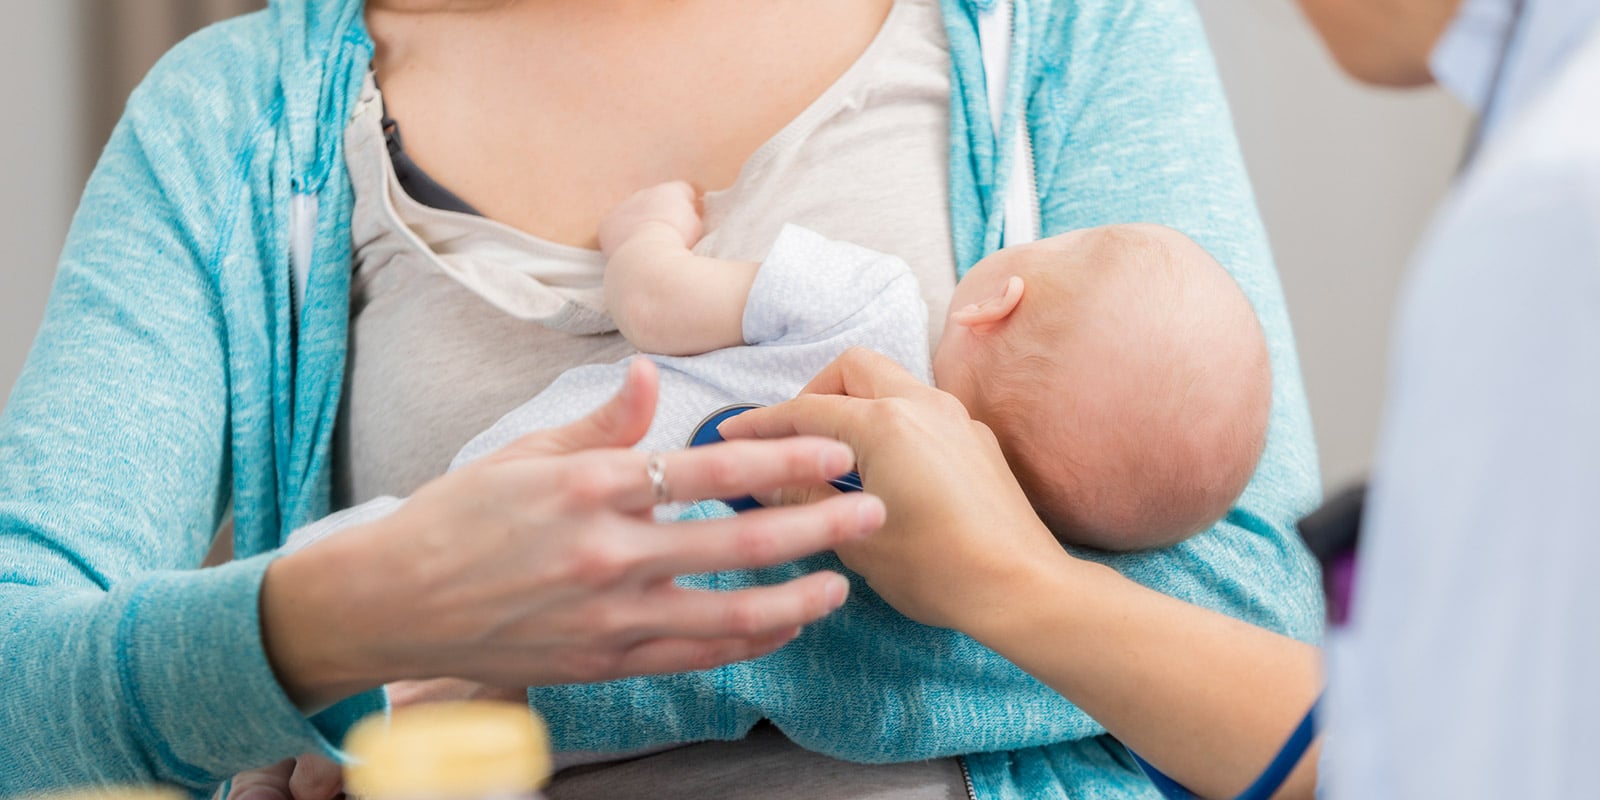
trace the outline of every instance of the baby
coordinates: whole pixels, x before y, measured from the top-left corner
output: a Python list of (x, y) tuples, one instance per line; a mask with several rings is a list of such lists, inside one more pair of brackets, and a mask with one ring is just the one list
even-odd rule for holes
[[(639, 447), (655, 451), (681, 448), (705, 416), (733, 402), (775, 403), (792, 397), (821, 369), (852, 345), (872, 348), (955, 396), (996, 434), (1011, 467), (1043, 519), (1063, 542), (1112, 551), (1172, 545), (1220, 520), (1247, 484), (1263, 446), (1270, 404), (1270, 371), (1264, 339), (1251, 307), (1231, 278), (1202, 248), (1176, 231), (1155, 225), (1121, 225), (1078, 231), (998, 252), (978, 263), (956, 287), (942, 337), (930, 365), (926, 343), (926, 306), (904, 261), (788, 225), (761, 263), (720, 260), (692, 253), (702, 227), (690, 186), (672, 182), (638, 192), (607, 216), (600, 229), (605, 306), (620, 331), (661, 368), (657, 417)], [(566, 424), (601, 404), (620, 383), (627, 363), (575, 367), (468, 444), (455, 459), (452, 470), (534, 430)], [(386, 514), (403, 501), (382, 497), (297, 531), (289, 546), (301, 546), (334, 531)], [(667, 519), (682, 509), (668, 506), (657, 513)]]
[[(944, 332), (931, 361), (934, 384), (958, 398), (974, 418), (992, 428), (1014, 473), (1043, 519), (1063, 542), (1113, 551), (1167, 546), (1208, 528), (1226, 513), (1248, 483), (1264, 445), (1271, 400), (1270, 364), (1263, 335), (1249, 302), (1225, 270), (1201, 246), (1169, 227), (1133, 224), (1076, 231), (993, 254), (973, 267), (954, 289)], [(690, 249), (701, 233), (692, 190), (685, 184), (669, 184), (639, 192), (610, 215), (601, 226), (601, 244), (608, 257), (605, 299), (622, 334), (643, 351), (684, 356), (743, 344), (747, 302), (763, 266), (695, 256)], [(900, 336), (919, 337), (920, 327)]]

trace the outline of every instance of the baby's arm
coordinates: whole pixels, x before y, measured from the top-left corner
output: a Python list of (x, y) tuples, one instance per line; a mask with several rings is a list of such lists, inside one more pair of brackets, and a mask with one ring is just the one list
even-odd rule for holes
[(755, 263), (722, 260), (695, 255), (689, 250), (701, 235), (701, 220), (696, 209), (694, 190), (684, 182), (662, 184), (635, 193), (610, 213), (600, 224), (600, 244), (608, 259), (604, 279), (604, 296), (609, 312), (624, 336), (643, 352), (673, 356), (687, 356), (745, 344), (742, 327), (746, 301), (760, 265)]

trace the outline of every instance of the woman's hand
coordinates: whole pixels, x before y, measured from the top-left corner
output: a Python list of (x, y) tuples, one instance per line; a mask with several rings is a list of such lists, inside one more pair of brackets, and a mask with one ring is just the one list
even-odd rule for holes
[[(846, 565), (864, 576), (875, 591), (901, 612), (921, 623), (972, 631), (1018, 593), (1018, 581), (1032, 574), (1060, 570), (1074, 563), (1039, 519), (1016, 482), (990, 429), (971, 418), (957, 398), (917, 380), (889, 358), (857, 347), (843, 354), (808, 384), (799, 398), (770, 407), (746, 412), (723, 423), (719, 431), (728, 439), (821, 435), (842, 440), (854, 449), (865, 490), (883, 498), (889, 513), (884, 529), (870, 538), (841, 545), (837, 551)], [(827, 485), (785, 493), (785, 503), (838, 493)]]
[(656, 394), (655, 368), (642, 358), (633, 364), (623, 391), (602, 409), (570, 426), (534, 434), (426, 485), (392, 515), (273, 562), (261, 589), (261, 620), (269, 658), (289, 696), (308, 711), (382, 683), (449, 675), (501, 686), (595, 681), (640, 674), (702, 669), (771, 652), (844, 602), (848, 582), (835, 573), (815, 573), (784, 584), (730, 592), (693, 591), (674, 585), (677, 575), (777, 564), (855, 540), (883, 524), (883, 504), (873, 496), (842, 497), (806, 506), (765, 510), (733, 518), (658, 526), (650, 516), (658, 501), (732, 496), (816, 483), (846, 472), (852, 459), (847, 446), (817, 438), (735, 443), (662, 455), (669, 498), (657, 497), (646, 468), (648, 454), (622, 449), (642, 438), (653, 417)]

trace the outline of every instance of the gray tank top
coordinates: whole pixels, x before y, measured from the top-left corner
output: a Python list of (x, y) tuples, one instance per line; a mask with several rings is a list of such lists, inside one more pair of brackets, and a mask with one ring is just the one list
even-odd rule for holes
[[(345, 390), (334, 441), (334, 500), (342, 507), (383, 495), (405, 496), (444, 471), (462, 445), (573, 366), (615, 361), (633, 352), (624, 338), (582, 313), (587, 276), (597, 276), (603, 261), (598, 252), (555, 244), (470, 214), (429, 208), (406, 198), (389, 164), (379, 114), (357, 114), (345, 136), (356, 200), (352, 228), (354, 252), (349, 353)], [(949, 58), (937, 0), (897, 0), (876, 38), (840, 79), (750, 157), (732, 186), (704, 197), (706, 235), (696, 249), (706, 255), (760, 261), (785, 223), (798, 223), (826, 236), (901, 256), (912, 266), (929, 309), (929, 345), (936, 341), (955, 279), (948, 206)], [(695, 797), (960, 798), (968, 795), (955, 759), (889, 766), (855, 765), (804, 751), (767, 726), (740, 742), (695, 744), (622, 762), (597, 763), (561, 772), (546, 793), (556, 800), (629, 797)], [(556, 300), (523, 294), (517, 272), (560, 276), (572, 290)]]

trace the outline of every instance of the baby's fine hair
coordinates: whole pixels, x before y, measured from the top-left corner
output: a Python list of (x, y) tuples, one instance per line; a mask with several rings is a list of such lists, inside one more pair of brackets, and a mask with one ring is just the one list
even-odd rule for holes
[(1015, 474), (1047, 524), (1064, 540), (1117, 551), (1169, 545), (1211, 526), (1226, 513), (1247, 486), (1264, 445), (1271, 400), (1270, 364), (1264, 338), (1252, 308), (1232, 278), (1202, 247), (1174, 229), (1136, 223), (1091, 229), (1036, 243), (1019, 259), (1026, 290), (1008, 328), (992, 341), (987, 380), (977, 382), (987, 422), (994, 428)]

